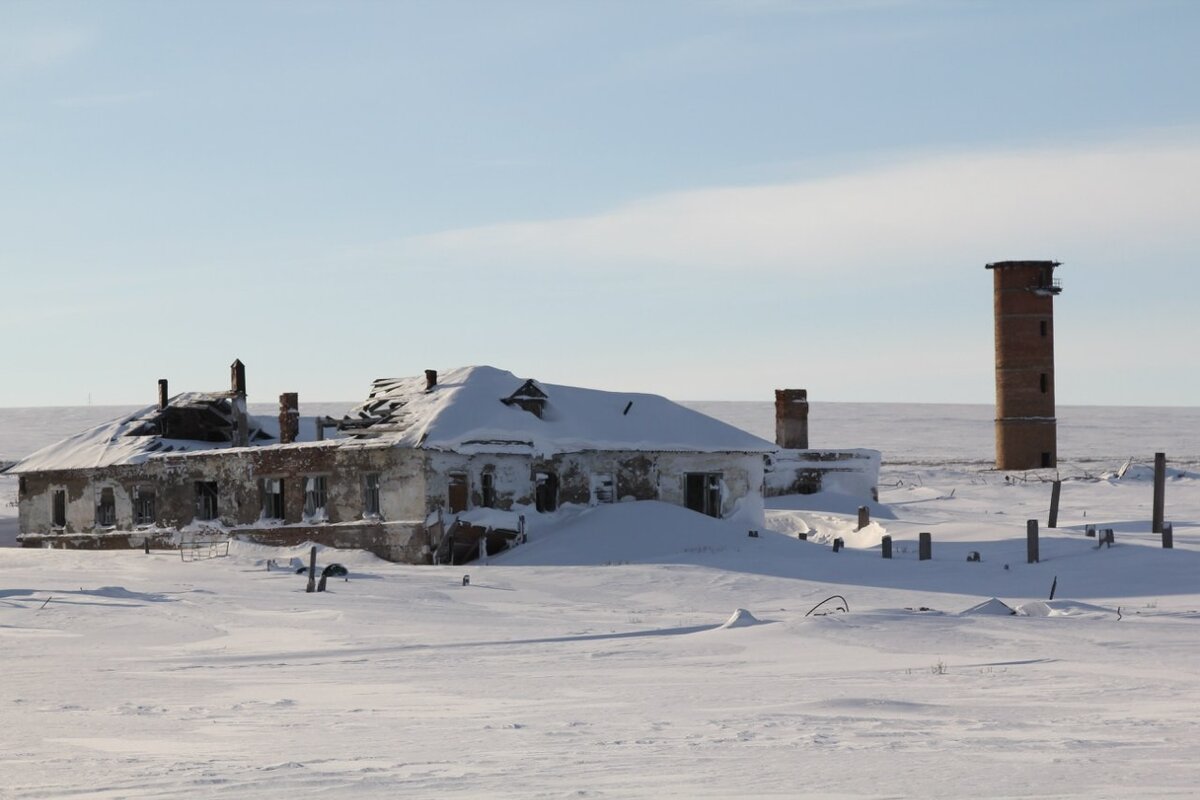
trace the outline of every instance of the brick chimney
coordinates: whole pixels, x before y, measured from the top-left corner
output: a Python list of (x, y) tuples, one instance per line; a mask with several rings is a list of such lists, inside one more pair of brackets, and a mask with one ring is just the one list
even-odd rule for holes
[(245, 366), (238, 358), (231, 365), (231, 378), (230, 393), (232, 400), (232, 420), (231, 443), (232, 447), (244, 447), (249, 445), (249, 423), (246, 405), (246, 387)]
[(807, 399), (807, 391), (803, 389), (780, 389), (775, 391), (776, 427), (776, 443), (779, 447), (787, 449), (808, 449), (808, 417), (809, 407)]
[(160, 409), (165, 409), (169, 403), (168, 380), (166, 379), (158, 379), (158, 404)]
[(298, 393), (282, 393), (279, 398), (279, 408), (280, 444), (288, 444), (296, 441), (299, 433), (299, 420)]
[(432, 391), (437, 386), (438, 378), (438, 374), (436, 370), (427, 369), (425, 370), (426, 384), (426, 392)]
[(231, 394), (235, 395), (246, 396), (246, 381), (245, 366), (238, 358), (231, 365), (231, 381), (230, 390)]

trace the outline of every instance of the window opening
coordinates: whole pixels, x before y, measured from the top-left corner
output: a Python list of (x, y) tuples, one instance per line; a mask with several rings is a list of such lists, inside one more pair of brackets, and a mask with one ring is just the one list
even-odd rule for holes
[(615, 502), (615, 477), (610, 473), (593, 473), (590, 477), (590, 505)]
[(364, 489), (363, 510), (364, 516), (369, 517), (378, 517), (380, 514), (380, 473), (369, 473), (364, 475), (364, 480), (363, 485)]
[(305, 482), (304, 516), (309, 520), (325, 520), (327, 516), (326, 508), (327, 486), (327, 480), (325, 476), (307, 476)]
[(535, 507), (538, 512), (552, 512), (557, 509), (558, 497), (558, 477), (551, 473), (537, 473), (535, 479)]
[(685, 473), (685, 504), (687, 508), (714, 517), (721, 517), (721, 473)]
[(214, 482), (198, 481), (195, 485), (196, 511), (195, 516), (197, 520), (213, 520), (218, 518), (219, 506), (219, 499), (218, 484)]
[(1048, 377), (1047, 373), (1040, 373), (1040, 389), (1041, 393), (1046, 394), (1048, 390)]
[(56, 528), (65, 528), (66, 524), (66, 489), (57, 489), (53, 491), (52, 502), (52, 525)]
[(1047, 321), (1043, 320), (1040, 323), (1040, 333), (1042, 337), (1046, 337), (1048, 334), (1048, 325)]
[(134, 488), (133, 499), (134, 521), (135, 525), (154, 525), (156, 521), (156, 495), (153, 488), (140, 486)]
[(448, 509), (450, 513), (459, 513), (467, 510), (469, 503), (469, 485), (467, 475), (461, 472), (449, 473), (448, 496)]
[(482, 506), (486, 508), (494, 508), (496, 500), (495, 481), (495, 476), (494, 472), (488, 471), (481, 474), (481, 496)]
[(263, 517), (267, 519), (275, 519), (280, 520), (284, 519), (284, 505), (283, 482), (282, 478), (266, 478), (262, 480)]
[(96, 524), (100, 526), (109, 527), (116, 526), (115, 499), (114, 490), (110, 487), (99, 488), (96, 510)]

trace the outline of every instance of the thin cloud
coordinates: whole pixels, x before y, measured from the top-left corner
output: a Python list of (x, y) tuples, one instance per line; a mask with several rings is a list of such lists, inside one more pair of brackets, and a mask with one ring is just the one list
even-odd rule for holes
[(0, 33), (0, 75), (45, 68), (69, 59), (86, 49), (92, 43), (94, 36), (86, 31), (71, 29), (19, 34), (9, 33)]
[(826, 178), (765, 186), (720, 187), (648, 197), (599, 214), (563, 219), (503, 223), (416, 236), (356, 253), (358, 258), (398, 260), (417, 266), (503, 268), (517, 271), (652, 270), (666, 275), (698, 271), (761, 274), (800, 273), (809, 279), (884, 278), (898, 264), (911, 264), (917, 272), (944, 269), (947, 263), (1031, 257), (1074, 258), (1115, 245), (1200, 244), (1193, 222), (1200, 213), (1200, 142), (1124, 143), (1090, 147), (971, 153), (925, 159)]
[(54, 105), (64, 108), (94, 108), (132, 104), (153, 98), (158, 93), (148, 90), (117, 93), (104, 93), (60, 98), (52, 102)]

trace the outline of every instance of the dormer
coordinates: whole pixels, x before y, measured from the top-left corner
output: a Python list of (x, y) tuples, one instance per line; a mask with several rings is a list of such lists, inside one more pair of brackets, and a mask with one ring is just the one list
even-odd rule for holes
[(529, 379), (507, 398), (502, 398), (501, 402), (510, 406), (515, 405), (526, 411), (532, 413), (539, 418), (543, 417), (548, 397), (536, 384), (533, 379)]

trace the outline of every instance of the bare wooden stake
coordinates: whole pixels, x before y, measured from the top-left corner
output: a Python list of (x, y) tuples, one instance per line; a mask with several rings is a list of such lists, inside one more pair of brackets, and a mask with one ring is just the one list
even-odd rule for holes
[(1165, 497), (1165, 477), (1166, 459), (1164, 452), (1155, 453), (1154, 474), (1152, 533), (1162, 533), (1163, 528)]
[(1169, 522), (1163, 523), (1162, 540), (1162, 547), (1165, 549), (1173, 549), (1173, 524)]
[(892, 559), (892, 539), (891, 535), (884, 535), (881, 540), (881, 544), (882, 558), (887, 559)]
[(1054, 480), (1052, 487), (1051, 503), (1047, 527), (1051, 529), (1056, 529), (1057, 525), (1060, 499), (1061, 489), (1061, 480)]
[(1040, 562), (1038, 523), (1035, 519), (1027, 520), (1027, 563), (1033, 564)]
[(316, 582), (315, 575), (317, 551), (317, 547), (313, 546), (310, 551), (310, 559), (306, 592), (311, 593), (315, 592)]
[(932, 556), (932, 538), (930, 532), (919, 532), (919, 560), (931, 560)]
[(870, 524), (870, 519), (869, 508), (866, 506), (860, 506), (858, 509), (858, 520), (857, 524), (858, 526), (856, 530), (861, 530)]

